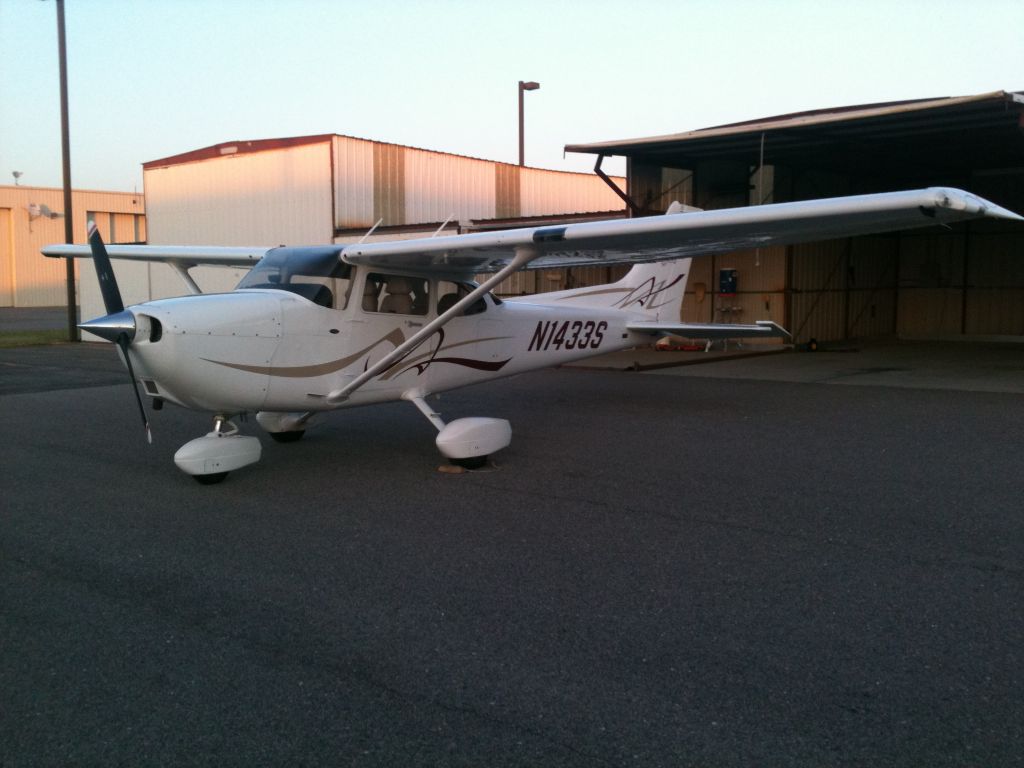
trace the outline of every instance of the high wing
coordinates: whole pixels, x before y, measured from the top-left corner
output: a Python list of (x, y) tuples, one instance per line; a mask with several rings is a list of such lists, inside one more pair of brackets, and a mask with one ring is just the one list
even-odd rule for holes
[(1021, 220), (1020, 216), (972, 194), (953, 188), (931, 188), (923, 190), (885, 193), (618, 220), (602, 221), (400, 241), (347, 245), (341, 255), (345, 262), (385, 269), (404, 269), (425, 272), (475, 274), (502, 271), (519, 252), (523, 269), (538, 269), (657, 261), (775, 245), (781, 245), (927, 226), (986, 216)]
[[(981, 217), (1022, 220), (1020, 216), (968, 192), (951, 188), (931, 188), (921, 190), (875, 194), (628, 219), (621, 219), (406, 240), (337, 246), (341, 260), (346, 263), (448, 276), (498, 272), (508, 267), (518, 255), (518, 269), (536, 269), (648, 262), (935, 225)], [(107, 248), (110, 258), (168, 263), (180, 273), (197, 266), (252, 267), (272, 248), (264, 247), (112, 245)], [(48, 245), (41, 250), (46, 257), (91, 257), (88, 245)]]
[[(199, 266), (251, 267), (263, 257), (270, 248), (264, 247), (185, 246), (131, 245), (110, 245), (105, 247), (110, 258), (153, 262), (174, 263), (186, 269)], [(44, 255), (50, 257), (92, 258), (92, 253), (89, 245), (74, 245), (57, 244), (45, 246), (40, 250)]]
[[(188, 271), (197, 266), (210, 266), (251, 268), (272, 249), (265, 247), (183, 246), (132, 245), (112, 245), (106, 247), (109, 258), (164, 263), (171, 267), (183, 281), (191, 294), (199, 294), (203, 292)], [(56, 244), (43, 247), (41, 251), (46, 257), (57, 257), (89, 258), (93, 256), (91, 246), (81, 245)]]

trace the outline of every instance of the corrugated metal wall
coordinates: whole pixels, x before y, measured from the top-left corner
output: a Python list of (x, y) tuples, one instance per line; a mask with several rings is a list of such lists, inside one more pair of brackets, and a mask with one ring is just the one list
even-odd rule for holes
[(1003, 222), (971, 222), (951, 232), (908, 234), (901, 239), (899, 283), (898, 332), (902, 338), (947, 338), (959, 336), (991, 337), (1024, 336), (1024, 265), (1020, 257), (1024, 244), (1024, 236)]
[[(531, 168), (522, 168), (519, 173), (520, 183), (520, 207), (519, 216), (540, 216), (567, 213), (578, 213), (619, 210), (624, 207), (621, 199), (597, 176), (590, 174), (571, 173)], [(612, 177), (621, 187), (625, 189), (625, 179)]]
[(154, 244), (266, 245), (331, 242), (333, 210), (331, 178), (331, 141), (318, 143), (250, 153), (227, 154), (207, 160), (146, 169), (144, 174), (149, 216), (149, 241)]
[(373, 148), (373, 223), (381, 218), (384, 225), (406, 224), (406, 167), (405, 148), (387, 144), (375, 144)]
[[(62, 189), (14, 186), (0, 186), (0, 306), (60, 306), (66, 303), (65, 263), (61, 260), (45, 258), (39, 253), (43, 245), (64, 242), (64, 218), (30, 218), (29, 205), (45, 205), (54, 212), (64, 212)], [(91, 191), (74, 191), (72, 200), (74, 220), (74, 240), (81, 243), (86, 241), (87, 218), (90, 212), (96, 212), (102, 231), (109, 233), (113, 222), (115, 238), (110, 242), (135, 242), (137, 225), (145, 232), (145, 202), (143, 196), (138, 194)]]
[(383, 226), (414, 225), (444, 221), (452, 216), (456, 220), (506, 218), (617, 210), (622, 208), (622, 201), (597, 176), (531, 168), (342, 136), (333, 136), (334, 197), (335, 201), (334, 228), (339, 230), (371, 226), (380, 218)]
[(922, 230), (795, 246), (791, 248), (789, 323), (797, 344), (811, 340), (841, 340), (891, 336), (910, 339), (996, 338), (1024, 336), (1024, 262), (1020, 258), (1024, 235), (1010, 231), (1005, 223), (973, 222), (950, 231)]
[(1024, 335), (1024, 234), (1011, 232), (1010, 226), (978, 222), (970, 226), (970, 248), (967, 253), (967, 289), (965, 299), (964, 333), (984, 336), (1005, 335)]
[(881, 235), (799, 245), (791, 247), (790, 284), (790, 316), (788, 321), (796, 343), (803, 343), (813, 338), (820, 340), (843, 340), (891, 335), (895, 332), (896, 286), (901, 240), (900, 235)]
[(498, 164), (495, 169), (495, 218), (513, 218), (518, 216), (521, 209), (521, 198), (520, 167), (506, 164)]
[[(496, 164), (491, 162), (442, 154), (415, 149), (407, 148), (403, 150), (405, 171), (404, 177), (405, 217), (400, 223), (417, 223), (442, 221), (452, 216), (456, 219), (495, 217), (496, 209)], [(395, 186), (396, 193), (402, 193), (403, 186)]]
[(371, 226), (379, 218), (374, 214), (375, 171), (379, 162), (375, 159), (376, 143), (336, 136), (332, 142), (333, 179), (335, 204), (334, 229)]

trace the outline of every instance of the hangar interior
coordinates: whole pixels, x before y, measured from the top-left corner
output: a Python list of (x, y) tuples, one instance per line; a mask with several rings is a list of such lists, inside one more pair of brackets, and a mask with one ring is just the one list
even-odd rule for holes
[[(999, 91), (980, 95), (844, 107), (767, 118), (665, 136), (566, 146), (567, 151), (596, 154), (598, 170), (603, 156), (627, 157), (627, 202), (632, 216), (662, 213), (674, 200), (708, 209), (937, 186), (953, 186), (973, 192), (1016, 212), (1024, 212), (1024, 93)], [(770, 318), (792, 331), (795, 343), (889, 337), (908, 339), (1024, 341), (1024, 228), (1014, 221), (983, 222), (737, 253), (694, 261), (682, 318), (694, 322), (747, 322)], [(736, 284), (722, 286), (721, 271), (735, 270)]]

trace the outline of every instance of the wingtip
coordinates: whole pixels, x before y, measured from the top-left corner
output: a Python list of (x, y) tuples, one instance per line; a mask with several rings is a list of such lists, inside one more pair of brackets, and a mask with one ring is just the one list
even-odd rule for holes
[(1010, 210), (998, 205), (983, 197), (961, 189), (949, 187), (933, 187), (928, 190), (935, 202), (935, 208), (960, 211), (986, 218), (996, 218), (1019, 221), (1024, 221), (1024, 217)]

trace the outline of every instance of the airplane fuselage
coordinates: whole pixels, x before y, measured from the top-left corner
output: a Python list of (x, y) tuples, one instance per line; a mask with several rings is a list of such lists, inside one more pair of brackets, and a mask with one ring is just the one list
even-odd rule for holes
[(484, 310), (452, 319), (416, 349), (338, 405), (327, 403), (327, 394), (343, 386), (412, 335), (437, 314), (435, 309), (424, 315), (368, 312), (357, 306), (340, 309), (326, 308), (285, 290), (241, 290), (226, 294), (212, 294), (160, 300), (128, 307), (139, 321), (139, 331), (130, 349), (137, 374), (147, 394), (191, 408), (221, 413), (249, 411), (318, 411), (399, 399), (411, 389), (426, 395), (635, 346), (646, 338), (627, 330), (626, 324), (638, 315), (616, 309), (557, 307), (540, 303), (537, 299), (497, 302), (488, 295)]

